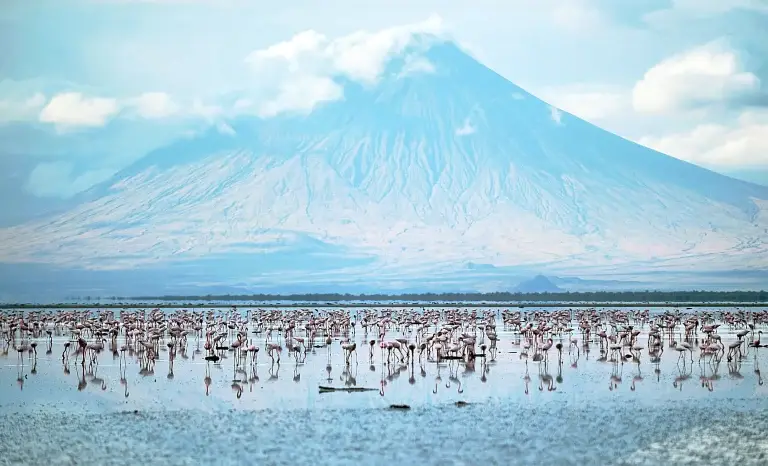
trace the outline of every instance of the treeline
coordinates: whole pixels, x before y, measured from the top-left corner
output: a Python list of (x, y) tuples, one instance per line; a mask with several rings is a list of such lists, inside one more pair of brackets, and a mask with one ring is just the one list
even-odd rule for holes
[(768, 291), (593, 291), (585, 292), (516, 293), (512, 292), (474, 293), (439, 293), (363, 294), (319, 293), (282, 295), (278, 294), (207, 295), (203, 296), (151, 296), (127, 298), (112, 298), (118, 300), (143, 301), (181, 301), (185, 302), (198, 301), (274, 301), (307, 302), (368, 301), (481, 302), (522, 302), (527, 301), (550, 302), (626, 302), (635, 303), (654, 302), (658, 303), (671, 302), (688, 303), (709, 302), (743, 303), (768, 302)]

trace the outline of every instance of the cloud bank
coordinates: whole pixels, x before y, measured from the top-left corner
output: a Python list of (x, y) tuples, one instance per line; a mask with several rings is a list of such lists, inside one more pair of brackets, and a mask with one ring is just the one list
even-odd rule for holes
[[(261, 87), (256, 93), (256, 99), (240, 101), (239, 110), (250, 110), (263, 118), (291, 111), (308, 112), (321, 102), (336, 100), (343, 97), (343, 89), (337, 78), (344, 78), (366, 85), (375, 85), (381, 77), (390, 58), (414, 44), (414, 37), (423, 34), (439, 37), (446, 32), (443, 22), (439, 16), (433, 16), (422, 22), (389, 28), (376, 32), (359, 31), (333, 40), (313, 30), (301, 32), (290, 39), (251, 53), (245, 60), (253, 74), (254, 78), (258, 77)], [(433, 65), (423, 58), (408, 54), (402, 73), (429, 72), (434, 71)]]
[(761, 95), (759, 78), (751, 72), (743, 70), (736, 52), (718, 44), (708, 44), (664, 60), (646, 72), (642, 79), (634, 87), (632, 93), (633, 106), (637, 111), (647, 113), (659, 113), (680, 111), (721, 104), (726, 105), (743, 102)]

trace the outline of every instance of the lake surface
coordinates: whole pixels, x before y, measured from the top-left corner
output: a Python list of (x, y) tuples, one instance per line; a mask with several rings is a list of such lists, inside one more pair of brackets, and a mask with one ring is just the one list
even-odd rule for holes
[[(249, 326), (249, 342), (259, 347), (258, 361), (238, 359), (233, 351), (224, 351), (218, 364), (205, 361), (204, 339), (188, 335), (186, 345), (173, 354), (162, 344), (152, 367), (142, 367), (142, 358), (130, 349), (113, 355), (107, 347), (93, 363), (80, 364), (72, 353), (62, 362), (63, 345), (72, 339), (68, 332), (53, 332), (50, 350), (48, 336), (37, 337), (37, 358), (0, 342), (0, 421), (2, 425), (0, 464), (156, 464), (363, 464), (768, 464), (768, 391), (760, 374), (768, 349), (744, 347), (742, 357), (699, 360), (698, 335), (683, 359), (665, 340), (661, 361), (652, 364), (645, 348), (637, 358), (622, 358), (613, 364), (601, 351), (596, 337), (586, 348), (581, 340), (571, 349), (568, 336), (563, 335), (562, 363), (554, 347), (549, 350), (546, 364), (521, 357), (525, 341), (516, 330), (506, 329), (497, 316), (497, 357), (476, 358), (473, 363), (415, 356), (411, 362), (386, 361), (387, 352), (374, 345), (371, 359), (367, 342), (378, 337), (373, 330), (365, 334), (359, 325), (347, 336), (358, 345), (347, 366), (340, 340), (346, 335), (335, 335), (329, 348), (321, 337), (305, 353), (282, 351), (279, 364), (271, 362), (266, 350), (265, 332), (254, 334), (253, 322)], [(724, 324), (717, 329), (725, 348), (737, 339), (736, 329)], [(318, 386), (371, 388), (360, 393), (320, 393)], [(386, 339), (415, 338), (408, 330), (388, 329)], [(647, 348), (647, 323), (637, 341)], [(390, 408), (404, 403), (408, 410)], [(270, 341), (281, 341), (274, 331)], [(486, 335), (476, 331), (479, 342)], [(746, 311), (764, 313), (764, 308)]]

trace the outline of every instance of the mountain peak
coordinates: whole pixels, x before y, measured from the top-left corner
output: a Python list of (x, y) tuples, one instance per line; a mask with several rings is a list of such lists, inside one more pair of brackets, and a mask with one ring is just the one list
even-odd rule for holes
[(501, 90), (506, 93), (513, 92), (518, 92), (521, 97), (530, 95), (478, 61), (472, 54), (458, 43), (448, 38), (432, 34), (425, 33), (412, 36), (414, 41), (397, 53), (390, 55), (386, 60), (386, 65), (377, 84), (391, 85), (395, 81), (421, 80), (431, 84), (452, 82), (456, 87), (466, 86), (470, 88), (489, 86), (494, 90)]

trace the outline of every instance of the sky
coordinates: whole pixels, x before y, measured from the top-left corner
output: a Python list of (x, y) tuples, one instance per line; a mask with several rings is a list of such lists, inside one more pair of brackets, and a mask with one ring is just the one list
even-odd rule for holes
[(294, 108), (309, 111), (320, 102), (339, 98), (339, 91), (328, 77), (337, 72), (358, 80), (375, 80), (377, 67), (405, 36), (419, 31), (450, 37), (487, 66), (548, 103), (631, 140), (720, 172), (768, 184), (768, 0), (409, 0), (294, 0), (281, 2), (227, 0), (4, 0), (0, 9), (0, 42), (6, 45), (0, 57), (0, 165), (8, 175), (3, 183), (16, 182), (31, 198), (64, 200), (107, 178), (152, 150), (213, 125), (226, 132), (226, 118), (249, 111), (265, 119)]

